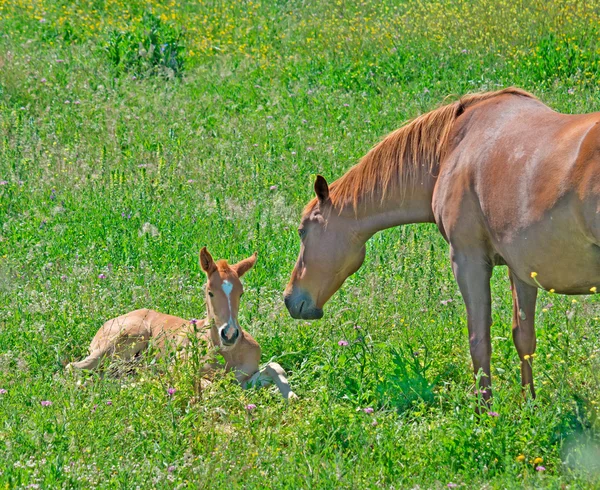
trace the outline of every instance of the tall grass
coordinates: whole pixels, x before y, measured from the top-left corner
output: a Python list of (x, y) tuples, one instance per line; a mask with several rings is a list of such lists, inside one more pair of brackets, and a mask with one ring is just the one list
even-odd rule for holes
[[(538, 400), (521, 400), (518, 361), (511, 339), (511, 299), (505, 270), (497, 269), (494, 276), (493, 370), (495, 393), (491, 415), (476, 416), (464, 308), (449, 266), (447, 246), (433, 225), (413, 225), (381, 232), (368, 243), (367, 261), (327, 305), (325, 319), (310, 323), (291, 320), (280, 300), (299, 247), (295, 228), (317, 172), (335, 180), (385, 134), (420, 113), (438, 107), (448, 95), (518, 84), (562, 112), (588, 112), (598, 109), (600, 6), (595, 2), (359, 2), (250, 1), (169, 3), (135, 1), (0, 2), (0, 390), (0, 475), (0, 484), (12, 488), (164, 487), (439, 488), (454, 484), (470, 487), (591, 487), (599, 485), (600, 304), (596, 296), (570, 298), (541, 292), (537, 316), (538, 349), (534, 364)], [(289, 407), (272, 391), (243, 391), (225, 376), (195, 400), (190, 366), (151, 365), (123, 378), (93, 376), (83, 381), (64, 373), (63, 364), (82, 356), (103, 320), (142, 306), (190, 318), (204, 315), (203, 280), (196, 254), (205, 244), (216, 257), (237, 261), (258, 249), (259, 263), (246, 277), (240, 321), (262, 344), (264, 361), (274, 358), (285, 367), (301, 400)]]

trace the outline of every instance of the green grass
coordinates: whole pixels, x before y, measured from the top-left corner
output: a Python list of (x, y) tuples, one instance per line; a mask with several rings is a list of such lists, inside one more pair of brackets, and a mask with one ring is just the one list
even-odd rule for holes
[[(597, 2), (438, 2), (212, 1), (168, 6), (138, 1), (0, 2), (0, 254), (0, 388), (8, 391), (0, 396), (0, 487), (135, 488), (378, 488), (445, 488), (449, 483), (478, 488), (546, 487), (555, 488), (600, 488), (600, 303), (597, 296), (571, 298), (541, 293), (538, 305), (538, 349), (534, 367), (538, 400), (521, 400), (517, 356), (511, 340), (511, 300), (506, 271), (498, 267), (494, 276), (493, 370), (495, 393), (492, 409), (500, 415), (476, 417), (464, 307), (450, 269), (447, 246), (433, 225), (416, 225), (385, 231), (369, 241), (366, 262), (327, 305), (325, 319), (310, 323), (291, 320), (281, 297), (300, 246), (295, 229), (317, 172), (335, 180), (384, 135), (412, 117), (441, 105), (447, 95), (516, 85), (531, 91), (559, 112), (588, 112), (598, 109), (600, 6)], [(264, 361), (275, 358), (287, 371), (300, 400), (288, 407), (273, 391), (243, 391), (226, 376), (192, 404), (193, 373), (183, 364), (170, 369), (160, 363), (121, 379), (92, 377), (86, 384), (64, 373), (63, 363), (82, 357), (103, 320), (142, 306), (189, 318), (204, 316), (203, 276), (196, 259), (204, 244), (217, 257), (237, 261), (258, 250), (258, 266), (247, 275), (240, 320), (262, 345)], [(168, 46), (160, 54), (148, 52), (151, 39)], [(535, 470), (534, 458), (543, 458), (544, 473)], [(249, 414), (244, 407), (250, 402), (258, 408)]]

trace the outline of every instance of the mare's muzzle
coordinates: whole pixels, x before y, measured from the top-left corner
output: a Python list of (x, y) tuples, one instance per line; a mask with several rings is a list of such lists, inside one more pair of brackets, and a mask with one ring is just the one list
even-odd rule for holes
[(319, 319), (323, 317), (323, 309), (317, 308), (313, 299), (307, 292), (300, 289), (293, 289), (290, 295), (284, 295), (284, 302), (292, 318), (297, 319), (303, 319), (308, 320)]

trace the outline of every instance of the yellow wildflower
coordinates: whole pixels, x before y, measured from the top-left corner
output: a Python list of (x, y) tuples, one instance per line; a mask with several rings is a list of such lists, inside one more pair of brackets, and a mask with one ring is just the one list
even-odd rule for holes
[(517, 462), (523, 462), (525, 460), (525, 456), (522, 454), (521, 454), (517, 456), (516, 459)]
[(538, 274), (536, 273), (538, 272), (531, 272), (531, 276), (532, 278), (536, 278)]
[(597, 287), (595, 286), (591, 288), (590, 287), (590, 292), (593, 292), (591, 293), (596, 294), (597, 290)]
[(537, 457), (533, 460), (533, 464), (535, 465), (539, 464), (543, 462), (543, 458), (539, 457)]

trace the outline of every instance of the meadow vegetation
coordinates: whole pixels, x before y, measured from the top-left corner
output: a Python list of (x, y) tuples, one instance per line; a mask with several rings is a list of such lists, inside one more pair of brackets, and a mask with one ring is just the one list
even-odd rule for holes
[[(369, 242), (365, 264), (327, 305), (323, 321), (292, 321), (281, 298), (299, 248), (296, 226), (317, 172), (334, 181), (384, 135), (411, 118), (441, 105), (447, 96), (516, 85), (530, 91), (559, 112), (589, 112), (599, 109), (600, 3), (579, 1), (435, 0), (430, 2), (265, 0), (175, 2), (107, 0), (0, 0), (0, 487), (13, 488), (295, 488), (600, 487), (600, 302), (598, 296), (566, 297), (541, 292), (537, 314), (538, 347), (534, 367), (538, 400), (521, 400), (518, 358), (511, 339), (511, 298), (506, 270), (497, 267), (493, 281), (493, 407), (477, 417), (464, 307), (450, 269), (447, 245), (433, 225), (413, 225), (381, 232)], [(263, 345), (263, 362), (274, 359), (284, 367), (300, 400), (287, 406), (275, 391), (242, 391), (228, 375), (193, 400), (194, 363), (169, 368), (161, 361), (117, 378), (93, 375), (83, 380), (64, 372), (64, 363), (81, 358), (102, 321), (142, 306), (193, 319), (204, 316), (203, 276), (196, 257), (204, 244), (217, 257), (237, 261), (258, 250), (258, 264), (244, 279), (246, 290), (240, 313), (241, 324)]]

